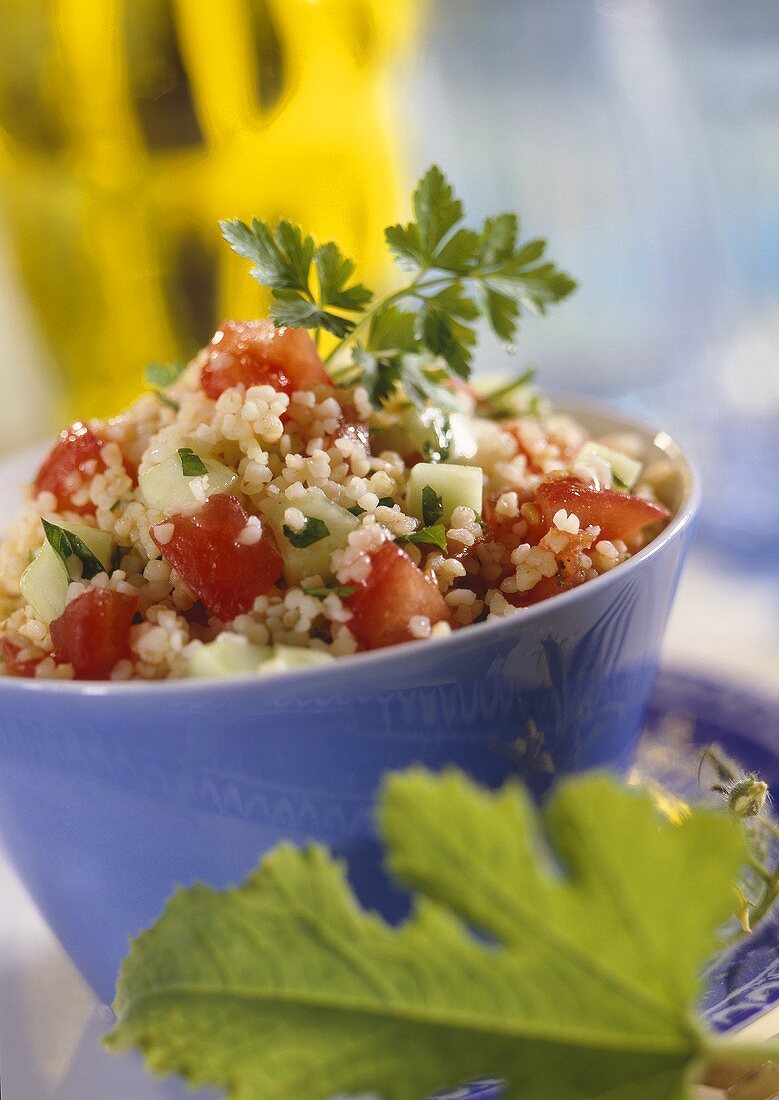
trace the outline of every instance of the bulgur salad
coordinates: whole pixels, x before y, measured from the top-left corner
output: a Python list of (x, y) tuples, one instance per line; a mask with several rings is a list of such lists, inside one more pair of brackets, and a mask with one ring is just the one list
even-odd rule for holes
[(425, 174), (413, 196), (414, 221), (387, 229), (388, 245), (409, 281), (379, 301), (362, 285), (350, 282), (353, 266), (331, 242), (318, 246), (291, 223), (222, 222), (223, 234), (273, 296), (270, 318), (226, 322), (187, 367), (150, 367), (150, 391), (117, 418), (73, 424), (61, 434), (33, 480), (24, 510), (0, 549), (0, 651), (6, 674), (23, 677), (127, 680), (234, 674), (306, 665), (403, 642), (428, 639), (521, 611), (617, 567), (655, 536), (671, 515), (660, 498), (665, 471), (644, 464), (640, 440), (627, 436), (594, 440), (573, 418), (558, 413), (535, 391), (530, 374), (493, 387), (468, 381), (476, 321), (481, 317), (504, 342), (512, 342), (523, 309), (541, 310), (570, 293), (574, 282), (542, 258), (544, 242), (519, 243), (513, 214), (487, 219), (480, 233), (461, 226), (462, 208), (438, 168)]

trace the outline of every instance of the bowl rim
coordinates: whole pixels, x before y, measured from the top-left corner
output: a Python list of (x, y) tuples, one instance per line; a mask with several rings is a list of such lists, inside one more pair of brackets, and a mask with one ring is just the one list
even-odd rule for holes
[[(608, 403), (576, 395), (565, 395), (548, 391), (555, 412), (577, 416), (604, 416), (619, 422), (619, 427), (639, 433), (672, 461), (682, 477), (682, 498), (676, 513), (666, 527), (644, 548), (614, 569), (572, 589), (521, 610), (518, 614), (473, 625), (440, 638), (424, 640), (424, 653), (429, 656), (454, 652), (478, 638), (512, 633), (519, 624), (544, 617), (551, 603), (557, 611), (605, 590), (637, 570), (658, 554), (694, 522), (701, 499), (700, 477), (694, 465), (673, 437), (649, 419), (644, 419)], [(136, 697), (150, 695), (169, 697), (183, 691), (201, 694), (250, 688), (265, 692), (281, 684), (317, 682), (333, 677), (336, 670), (346, 674), (403, 659), (409, 648), (409, 641), (380, 649), (343, 656), (317, 667), (282, 670), (266, 676), (250, 673), (226, 677), (183, 678), (163, 680), (91, 681), (23, 678), (0, 674), (0, 697), (31, 694), (44, 696), (57, 695), (84, 697)]]

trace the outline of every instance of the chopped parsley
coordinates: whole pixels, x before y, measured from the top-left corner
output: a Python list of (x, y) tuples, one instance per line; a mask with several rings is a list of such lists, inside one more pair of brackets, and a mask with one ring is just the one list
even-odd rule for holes
[(298, 532), (284, 523), (282, 530), (284, 535), (293, 547), (300, 549), (306, 548), (329, 536), (331, 532), (327, 526), (322, 520), (311, 517), (306, 517), (304, 526)]
[(181, 375), (185, 369), (185, 365), (181, 363), (166, 364), (158, 363), (151, 363), (146, 366), (144, 373), (146, 381), (149, 386), (164, 389), (173, 384)]
[(395, 540), (399, 543), (410, 543), (435, 546), (445, 553), (447, 553), (446, 530), (443, 524), (437, 524), (424, 527), (408, 535), (402, 536)]
[(423, 520), (425, 527), (431, 527), (437, 524), (439, 520), (443, 517), (443, 506), (442, 499), (431, 486), (425, 485), (422, 491), (422, 508)]
[(335, 586), (331, 587), (323, 586), (318, 586), (306, 588), (303, 591), (308, 595), (324, 598), (332, 594), (337, 596), (342, 599), (346, 599), (356, 591), (356, 585), (347, 585), (345, 586)]
[[(61, 562), (69, 581), (80, 579), (88, 580), (101, 573), (106, 572), (106, 568), (78, 536), (42, 518), (42, 524), (47, 541)], [(71, 560), (74, 556), (82, 562), (82, 570), (81, 577), (74, 576), (71, 570)]]
[(195, 453), (191, 448), (178, 448), (178, 454), (181, 462), (182, 472), (185, 477), (199, 477), (207, 475), (208, 471), (206, 466), (200, 456)]
[(151, 391), (162, 404), (176, 412), (180, 409), (179, 403), (169, 396), (164, 391), (178, 379), (185, 369), (185, 364), (181, 363), (166, 364), (154, 362), (147, 365), (144, 371), (145, 379)]

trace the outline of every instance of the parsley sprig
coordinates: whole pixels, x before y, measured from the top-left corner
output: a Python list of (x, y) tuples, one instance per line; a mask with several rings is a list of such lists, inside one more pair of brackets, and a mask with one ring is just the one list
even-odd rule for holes
[(377, 408), (402, 389), (408, 399), (421, 408), (431, 402), (446, 409), (455, 407), (450, 387), (451, 377), (469, 378), (478, 319), (483, 319), (503, 343), (512, 344), (525, 311), (540, 313), (575, 290), (576, 282), (545, 258), (546, 242), (538, 238), (520, 242), (518, 217), (508, 212), (486, 219), (479, 231), (464, 226), (464, 208), (440, 169), (434, 165), (424, 174), (412, 196), (413, 220), (386, 228), (385, 240), (398, 266), (411, 275), (400, 288), (378, 300), (360, 283), (350, 283), (355, 267), (332, 241), (317, 247), (312, 238), (288, 221), (280, 221), (274, 229), (254, 217), (250, 225), (238, 220), (220, 222), (222, 234), (237, 254), (253, 261), (252, 275), (272, 292), (271, 314), (276, 324), (313, 329), (318, 340), (322, 328), (338, 339), (326, 358), (335, 379), (345, 384), (361, 381)]
[(273, 296), (271, 314), (276, 324), (316, 330), (317, 336), (321, 328), (342, 340), (355, 326), (355, 322), (342, 313), (361, 312), (372, 298), (372, 294), (365, 286), (349, 282), (356, 266), (353, 261), (345, 257), (334, 242), (328, 242), (317, 247), (310, 235), (304, 235), (300, 228), (287, 220), (280, 220), (274, 228), (254, 217), (250, 226), (237, 219), (220, 222), (221, 233), (236, 253), (252, 262), (251, 274), (260, 284), (271, 288)]

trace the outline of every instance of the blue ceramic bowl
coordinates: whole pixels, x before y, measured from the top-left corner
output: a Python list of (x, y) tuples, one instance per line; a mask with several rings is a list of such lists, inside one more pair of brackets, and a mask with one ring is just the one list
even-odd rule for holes
[(541, 793), (556, 775), (596, 766), (625, 767), (630, 761), (656, 667), (661, 638), (690, 536), (698, 492), (690, 468), (667, 436), (614, 414), (579, 405), (571, 409), (597, 434), (626, 427), (642, 432), (652, 452), (670, 457), (678, 484), (678, 514), (664, 532), (642, 552), (615, 571), (510, 618), (465, 629), (447, 638), (343, 659), (329, 667), (262, 679), (115, 684), (39, 682), (0, 678), (0, 828), (7, 851), (54, 932), (101, 997), (108, 1002), (130, 937), (155, 919), (174, 886), (200, 880), (219, 886), (239, 881), (282, 838), (293, 842), (322, 841), (346, 858), (360, 900), (396, 920), (407, 903), (383, 875), (373, 824), (373, 802), (384, 772), (418, 763), (435, 770), (453, 764), (491, 787), (518, 773)]

